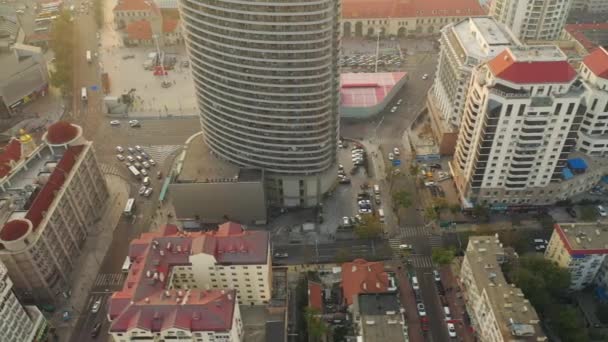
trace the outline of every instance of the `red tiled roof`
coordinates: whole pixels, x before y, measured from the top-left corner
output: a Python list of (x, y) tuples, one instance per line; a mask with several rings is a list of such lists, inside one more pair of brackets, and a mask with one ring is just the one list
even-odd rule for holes
[(508, 81), (519, 84), (544, 83), (566, 83), (571, 81), (576, 77), (577, 73), (566, 60), (558, 61), (524, 61), (518, 62), (511, 53), (509, 49), (507, 49), (488, 62), (488, 67), (495, 76)]
[(78, 128), (70, 123), (63, 121), (58, 121), (49, 127), (46, 133), (46, 138), (49, 143), (54, 144), (61, 144), (66, 143), (74, 139), (78, 134)]
[(264, 231), (250, 230), (244, 230), (241, 225), (233, 222), (228, 222), (221, 225), (217, 232), (210, 232), (202, 234), (193, 239), (192, 244), (193, 253), (205, 253), (214, 255), (218, 264), (262, 264), (267, 262), (268, 254), (268, 245), (269, 237), (268, 232)]
[(0, 231), (0, 239), (7, 241), (13, 241), (21, 237), (26, 234), (30, 224), (26, 221), (21, 219), (15, 219), (17, 220), (12, 220), (8, 222), (4, 225)]
[(598, 43), (591, 40), (586, 34), (586, 32), (591, 31), (595, 31), (604, 30), (608, 31), (608, 23), (584, 23), (580, 24), (569, 24), (565, 25), (565, 30), (584, 47), (588, 52), (599, 45)]
[(151, 40), (153, 36), (151, 27), (150, 23), (146, 20), (141, 20), (132, 22), (127, 25), (126, 30), (127, 36), (129, 40)]
[(323, 288), (321, 284), (316, 282), (308, 281), (308, 306), (319, 311), (321, 314), (323, 311), (323, 299), (322, 294)]
[(377, 0), (373, 1), (365, 0), (342, 0), (342, 15), (344, 19), (371, 18), (385, 18), (426, 17), (463, 17), (485, 15), (486, 13), (477, 0)]
[(596, 76), (601, 78), (608, 79), (608, 51), (601, 47), (600, 47), (584, 58), (583, 62)]
[(158, 8), (152, 0), (119, 0), (115, 7), (114, 7), (113, 11), (144, 11), (149, 10), (159, 14)]
[(178, 26), (179, 22), (178, 20), (170, 18), (163, 18), (163, 32), (166, 33), (171, 33), (175, 31)]
[(384, 265), (380, 262), (369, 262), (363, 259), (357, 259), (352, 262), (342, 264), (342, 286), (345, 300), (348, 305), (353, 304), (354, 296), (363, 293), (380, 293), (387, 292), (388, 286), (389, 284), (388, 275), (384, 270)]

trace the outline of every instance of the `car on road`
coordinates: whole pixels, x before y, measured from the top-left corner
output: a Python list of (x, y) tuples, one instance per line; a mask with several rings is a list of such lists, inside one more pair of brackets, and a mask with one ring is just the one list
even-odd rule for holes
[(535, 248), (536, 251), (540, 252), (544, 252), (546, 250), (546, 246), (544, 245), (536, 245)]
[(419, 284), (416, 276), (413, 276), (411, 279), (412, 287), (415, 291), (419, 290)]
[(97, 323), (96, 323), (91, 331), (91, 336), (92, 338), (96, 338), (99, 334), (102, 324), (103, 323), (99, 322)]
[(141, 175), (145, 177), (149, 175), (147, 171), (147, 170), (142, 167), (141, 169), (140, 167), (140, 171)]
[(156, 175), (157, 177), (157, 179), (161, 179), (162, 177), (162, 172), (160, 171), (158, 171)]
[(421, 323), (421, 327), (422, 331), (427, 332), (429, 329), (429, 322), (427, 317), (425, 316), (426, 317), (421, 317), (420, 321)]
[(608, 216), (608, 214), (606, 210), (602, 205), (598, 205), (597, 208), (598, 212), (600, 216), (604, 217)]
[(129, 154), (135, 154), (136, 150), (131, 147), (128, 147), (127, 150)]
[(144, 161), (142, 164), (144, 168), (148, 169), (152, 166), (146, 161)]
[(147, 189), (148, 188), (144, 185), (141, 187), (140, 188), (138, 192), (140, 196), (143, 196)]
[(153, 188), (151, 187), (149, 187), (145, 190), (144, 195), (145, 197), (149, 197), (152, 193), (153, 192)]
[(97, 313), (99, 310), (101, 306), (101, 299), (97, 299), (94, 303), (91, 309), (92, 314), (93, 313)]
[(417, 306), (417, 308), (419, 316), (423, 317), (426, 316), (426, 312), (425, 307), (423, 303), (418, 303)]
[(288, 258), (288, 253), (284, 252), (276, 252), (275, 254), (274, 252), (274, 257), (277, 258)]
[(129, 155), (127, 156), (126, 157), (127, 161), (131, 163), (132, 163), (136, 160), (132, 157), (134, 156)]
[(450, 338), (456, 338), (457, 336), (454, 324), (452, 323), (447, 323), (447, 327), (448, 333)]
[(399, 99), (396, 104), (399, 105), (404, 101), (401, 99)]
[(434, 279), (436, 282), (440, 282), (441, 280), (439, 272), (437, 270), (433, 270), (433, 275)]
[(155, 160), (151, 159), (150, 159), (147, 161), (151, 164), (149, 165), (155, 166), (156, 164)]
[(394, 154), (392, 152), (388, 154), (388, 159), (391, 161), (393, 161), (395, 158)]
[(129, 123), (130, 127), (134, 128), (137, 127), (141, 127), (141, 123), (137, 120), (130, 120)]
[(144, 160), (144, 158), (142, 156), (138, 155), (134, 157), (136, 158), (136, 160), (140, 162), (143, 162)]
[(568, 207), (567, 206), (566, 211), (572, 218), (576, 218), (577, 217), (577, 213), (575, 209), (572, 207)]
[(445, 318), (445, 320), (449, 320), (448, 321), (452, 319), (451, 316), (451, 314), (449, 306), (443, 306), (443, 310)]
[(393, 150), (393, 154), (398, 157), (399, 155), (400, 157), (400, 151), (398, 147), (394, 147)]
[(428, 74), (424, 74), (422, 77), (423, 81), (424, 80), (428, 79), (429, 75)]
[(404, 250), (409, 250), (413, 249), (413, 246), (410, 244), (400, 244), (399, 247), (399, 249)]
[(345, 217), (342, 218), (342, 225), (345, 227), (350, 227), (352, 224), (351, 220), (350, 219), (350, 218), (345, 216)]
[(114, 126), (118, 126), (120, 125), (120, 121), (118, 120), (111, 120), (110, 123), (110, 125)]
[(143, 150), (143, 149), (140, 145), (136, 145), (135, 148), (135, 150), (139, 151), (137, 152), (142, 152)]
[(391, 108), (390, 112), (392, 113), (396, 112), (397, 108), (396, 106), (395, 106)]
[(148, 177), (144, 177), (142, 183), (142, 184), (148, 186), (146, 185), (150, 185), (150, 178)]
[(116, 157), (119, 161), (124, 161), (125, 159), (125, 157), (121, 154), (117, 154)]
[(122, 58), (124, 60), (130, 59), (134, 59), (135, 57), (135, 55), (133, 54), (129, 54), (127, 55), (123, 55)]
[(339, 183), (342, 184), (349, 184), (351, 183), (351, 179), (347, 177), (343, 176), (340, 176), (339, 179)]
[(122, 153), (124, 152), (124, 148), (120, 146), (116, 146), (116, 148), (115, 148), (118, 153)]

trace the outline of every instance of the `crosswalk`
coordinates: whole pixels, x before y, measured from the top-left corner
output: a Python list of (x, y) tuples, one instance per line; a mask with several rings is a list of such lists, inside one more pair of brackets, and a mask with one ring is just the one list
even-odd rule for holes
[(106, 274), (99, 274), (96, 279), (94, 285), (95, 286), (100, 286), (98, 287), (107, 286), (113, 286), (122, 285), (125, 279), (125, 274), (123, 273), (108, 273)]
[(167, 157), (182, 147), (182, 145), (153, 145), (151, 146), (142, 146), (145, 152), (149, 154), (151, 158), (155, 160), (158, 165), (162, 165)]
[(401, 240), (398, 238), (390, 238), (389, 241), (389, 245), (393, 251), (394, 252), (400, 251), (399, 250), (399, 245), (401, 245)]
[(415, 268), (432, 268), (433, 266), (433, 262), (431, 257), (429, 256), (417, 255), (411, 255), (407, 257), (410, 261), (411, 265)]
[(431, 235), (428, 239), (429, 239), (429, 245), (434, 248), (443, 246), (443, 243), (442, 236), (435, 235)]
[(124, 172), (122, 171), (114, 164), (101, 163), (99, 164), (102, 174), (110, 174), (120, 176), (124, 176)]
[(409, 227), (400, 227), (400, 229), (399, 233), (401, 238), (415, 237), (422, 236), (430, 236), (431, 234), (427, 227), (423, 226), (411, 226)]

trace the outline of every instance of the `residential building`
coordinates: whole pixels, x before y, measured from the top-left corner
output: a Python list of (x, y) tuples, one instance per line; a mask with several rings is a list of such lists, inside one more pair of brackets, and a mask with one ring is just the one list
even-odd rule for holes
[[(545, 252), (545, 258), (555, 262), (558, 266), (569, 269), (571, 280), (570, 290), (580, 290), (592, 284), (596, 278), (605, 260), (608, 253), (608, 234), (607, 230), (608, 226), (595, 223), (563, 223), (559, 224), (555, 224), (551, 238)], [(608, 284), (608, 278), (605, 271), (597, 279), (598, 283)]]
[(81, 127), (65, 122), (57, 122), (49, 127), (40, 145), (36, 146), (32, 137), (24, 133), (17, 139), (11, 140), (0, 156), (0, 259), (5, 265), (20, 298), (52, 303), (68, 291), (71, 284), (71, 273), (77, 262), (90, 228), (97, 222), (108, 199), (107, 186), (96, 159), (92, 143), (83, 139)]
[(203, 224), (218, 224), (230, 220), (246, 224), (265, 224), (267, 220), (267, 204), (264, 186), (264, 171), (256, 168), (240, 168), (213, 155), (208, 146), (204, 143), (202, 132), (198, 132), (187, 140), (182, 151), (175, 160), (169, 189), (177, 220), (181, 222), (185, 230), (201, 229)]
[(486, 13), (477, 0), (454, 0), (450, 1), (440, 0), (410, 1), (388, 0), (379, 0), (371, 2), (364, 0), (342, 0), (342, 25), (344, 37), (374, 37), (379, 35), (383, 37), (390, 36), (398, 37), (423, 36), (436, 35), (442, 27), (450, 23), (458, 22), (469, 17), (482, 16)]
[[(174, 290), (202, 289), (213, 290), (236, 290), (239, 303), (249, 305), (260, 305), (269, 303), (272, 288), (271, 283), (272, 273), (268, 231), (244, 230), (241, 225), (232, 222), (228, 222), (219, 226), (218, 231), (191, 233), (181, 233), (174, 225), (164, 226), (159, 233), (143, 233), (139, 239), (132, 240), (129, 251), (129, 257), (133, 265), (123, 292), (130, 292), (129, 281), (131, 276), (139, 278), (138, 271), (156, 273), (158, 277), (162, 277), (164, 288)], [(159, 267), (148, 263), (160, 263)], [(122, 297), (120, 293), (115, 297)]]
[[(585, 89), (560, 49), (552, 45), (525, 47), (511, 47), (475, 69), (468, 93), (451, 170), (464, 207), (469, 208), (476, 204), (497, 204), (511, 207), (550, 204), (565, 196), (566, 191), (572, 187), (566, 181), (577, 184), (575, 191), (585, 191), (596, 177), (595, 172), (603, 172), (597, 169), (585, 175), (583, 185), (570, 173), (564, 174), (569, 155), (575, 147), (578, 128), (586, 108), (581, 103), (585, 94)], [(583, 160), (581, 166), (575, 165), (581, 175), (588, 169)]]
[(471, 17), (456, 23), (449, 23), (441, 29), (440, 41), (440, 50), (433, 88), (429, 93), (429, 110), (435, 133), (443, 154), (452, 154), (455, 145), (458, 129), (462, 115), (472, 73), (474, 68), (492, 58), (511, 45), (519, 44), (518, 40), (511, 35), (510, 31), (491, 17)]
[(592, 156), (608, 156), (608, 52), (605, 48), (601, 47), (586, 57), (585, 57), (581, 66), (580, 75), (587, 89), (586, 98), (587, 111), (578, 131), (577, 149)]
[(582, 23), (578, 24), (567, 24), (562, 32), (560, 39), (573, 42), (575, 45), (575, 49), (581, 55), (585, 56), (593, 51), (598, 47), (604, 47), (608, 46), (608, 23)]
[(383, 293), (388, 292), (389, 282), (389, 278), (384, 269), (384, 264), (381, 262), (369, 262), (363, 259), (356, 259), (352, 262), (342, 263), (342, 287), (345, 304), (349, 306), (355, 302), (358, 295), (369, 293)]
[(28, 342), (43, 341), (47, 332), (48, 326), (46, 320), (43, 315), (36, 306), (23, 306), (18, 300), (12, 290), (13, 284), (10, 277), (8, 276), (6, 267), (0, 261), (0, 331), (2, 332), (0, 337), (2, 342)]
[(353, 311), (353, 320), (355, 324), (355, 330), (361, 342), (404, 342), (409, 341), (408, 336), (406, 323), (404, 317), (405, 312), (396, 294), (392, 293), (381, 293), (377, 294), (360, 294), (355, 299)]
[(338, 60), (340, 43), (339, 34), (340, 2), (336, 0), (325, 0), (315, 3), (257, 2), (237, 3), (229, 1), (201, 0), (181, 0), (180, 13), (200, 110), (204, 141), (215, 155), (240, 167), (264, 169), (267, 200), (271, 205), (281, 207), (316, 206), (336, 182), (337, 164), (336, 159), (338, 135), (339, 79)]
[(150, 0), (119, 0), (113, 10), (115, 25), (120, 29), (124, 44), (128, 46), (147, 45), (154, 46), (157, 42), (160, 46), (177, 44), (182, 42), (180, 26), (178, 18), (173, 14), (168, 13), (165, 17), (155, 2)]
[(538, 316), (534, 308), (526, 298), (520, 289), (506, 282), (500, 266), (506, 261), (505, 252), (498, 238), (494, 236), (470, 236), (462, 265), (460, 279), (466, 307), (477, 335), (478, 340), (482, 342), (523, 341), (548, 341), (542, 330)]
[(554, 40), (558, 38), (564, 26), (569, 13), (572, 0), (555, 0), (551, 1), (539, 0), (494, 0), (491, 5), (489, 14), (509, 28), (517, 38), (523, 41), (530, 40)]

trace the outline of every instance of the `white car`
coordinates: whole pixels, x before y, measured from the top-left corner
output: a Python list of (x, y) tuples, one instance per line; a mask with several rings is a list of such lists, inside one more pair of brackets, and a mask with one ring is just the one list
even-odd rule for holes
[(433, 275), (434, 279), (436, 282), (440, 282), (441, 280), (439, 272), (437, 270), (433, 270)]
[(343, 217), (342, 220), (343, 226), (350, 226), (351, 224), (350, 218), (348, 217)]
[(134, 154), (135, 152), (135, 151), (132, 147), (128, 147), (127, 150), (129, 153), (130, 154)]
[(138, 190), (139, 195), (144, 195), (145, 191), (146, 193), (147, 187), (145, 185), (141, 187), (140, 186), (139, 192)]
[(392, 152), (388, 154), (388, 159), (391, 161), (395, 160), (394, 159), (394, 155)]
[(411, 250), (413, 248), (412, 245), (408, 244), (400, 244), (399, 247), (399, 249), (406, 250)]
[(145, 177), (149, 175), (147, 171), (145, 171), (147, 170), (142, 168), (140, 171), (141, 175), (143, 175)]
[(420, 317), (424, 317), (426, 316), (426, 312), (425, 307), (423, 303), (418, 303), (417, 305), (417, 309)]
[(145, 190), (144, 195), (145, 197), (149, 197), (152, 193), (153, 192), (153, 188), (151, 187), (149, 187)]
[(114, 126), (118, 126), (120, 125), (120, 121), (118, 120), (112, 120), (111, 122), (110, 120), (110, 125)]
[(143, 182), (142, 180), (142, 184), (146, 186), (150, 185), (150, 178), (148, 177), (144, 177)]
[(396, 112), (397, 108), (396, 106), (395, 106), (391, 108), (390, 112), (392, 113)]
[(608, 215), (607, 211), (606, 210), (602, 205), (598, 205), (597, 208), (600, 216), (605, 217)]
[(149, 169), (151, 167), (149, 163), (147, 162), (145, 160), (142, 164), (144, 168)]
[(143, 150), (141, 146), (137, 145), (136, 144), (135, 149), (140, 152)]
[(399, 148), (395, 147), (394, 146), (393, 153), (395, 156), (400, 156), (400, 152)]
[(141, 125), (139, 121), (137, 120), (130, 120), (129, 123), (130, 127), (141, 127)]
[(447, 326), (449, 337), (453, 338), (457, 337), (455, 327), (453, 323), (447, 323)]
[(155, 166), (156, 164), (156, 163), (153, 159), (149, 159), (148, 162), (151, 164), (149, 165)]
[(419, 291), (419, 284), (416, 276), (414, 276), (411, 278), (412, 288), (417, 291), (418, 289)]
[(404, 101), (401, 99), (399, 99), (396, 104), (399, 105)]
[(132, 163), (136, 160), (131, 156), (129, 155), (125, 158), (129, 161), (128, 162)]
[(121, 154), (117, 154), (116, 157), (119, 161), (124, 161), (125, 159), (125, 157)]
[(428, 78), (429, 75), (428, 74), (424, 74), (422, 77), (423, 80), (429, 79)]
[(101, 299), (97, 299), (99, 300), (95, 301), (92, 307), (91, 312), (93, 313), (97, 313), (99, 310), (101, 306)]
[(124, 148), (120, 146), (116, 146), (116, 150), (118, 153), (122, 153), (124, 152)]

